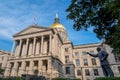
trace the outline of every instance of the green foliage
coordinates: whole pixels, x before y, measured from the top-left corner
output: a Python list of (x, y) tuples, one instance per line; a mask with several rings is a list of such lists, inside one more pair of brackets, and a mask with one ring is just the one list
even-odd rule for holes
[(53, 78), (55, 79), (51, 79), (54, 80), (71, 80), (67, 78)]
[(110, 77), (104, 78), (106, 77), (99, 77), (101, 78), (97, 78), (93, 80), (120, 80), (120, 77)]
[(7, 78), (0, 78), (0, 80), (25, 80), (23, 78), (19, 77), (11, 77)]
[(73, 20), (74, 23), (73, 28), (78, 31), (82, 29), (86, 30), (90, 27), (93, 27), (93, 31), (96, 33), (98, 38), (101, 39), (105, 39), (105, 43), (109, 45), (113, 48), (114, 48), (114, 52), (116, 53), (120, 53), (120, 3), (119, 5), (120, 1), (120, 0), (71, 0), (71, 3), (67, 10), (66, 10), (69, 14), (68, 13), (67, 18)]
[(82, 80), (80, 79), (72, 79), (75, 80)]
[[(71, 80), (71, 79), (65, 78), (55, 78), (53, 79), (51, 80)], [(82, 80), (80, 79), (72, 79), (73, 80)]]

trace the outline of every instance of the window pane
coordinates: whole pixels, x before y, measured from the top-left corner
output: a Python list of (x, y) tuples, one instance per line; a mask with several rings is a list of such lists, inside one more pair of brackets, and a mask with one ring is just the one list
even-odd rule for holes
[(65, 56), (65, 63), (68, 63), (69, 61), (69, 56)]
[(120, 66), (118, 66), (118, 70), (120, 74)]
[(94, 51), (90, 51), (90, 54), (94, 54)]
[(115, 57), (115, 61), (119, 63), (120, 61), (120, 54), (116, 54), (114, 55)]
[(65, 52), (68, 52), (68, 48), (65, 48)]
[(78, 59), (76, 59), (76, 66), (80, 66), (80, 60)]
[(66, 67), (66, 74), (70, 74), (70, 67)]
[(2, 63), (0, 63), (0, 69), (2, 67)]
[(79, 68), (77, 71), (77, 75), (80, 76), (81, 74), (81, 70)]
[(86, 56), (86, 52), (84, 50), (82, 53), (83, 56)]
[(2, 60), (4, 60), (4, 56), (2, 56)]
[(98, 76), (99, 75), (98, 70), (99, 69), (93, 69), (95, 77), (96, 76)]
[(86, 59), (84, 59), (84, 65), (87, 66), (88, 66), (88, 60)]
[(90, 69), (85, 69), (85, 75), (88, 76), (90, 75), (89, 70)]
[(90, 59), (92, 60), (92, 65), (96, 65), (96, 61), (95, 58)]
[(75, 56), (79, 56), (79, 53), (77, 52), (75, 52)]

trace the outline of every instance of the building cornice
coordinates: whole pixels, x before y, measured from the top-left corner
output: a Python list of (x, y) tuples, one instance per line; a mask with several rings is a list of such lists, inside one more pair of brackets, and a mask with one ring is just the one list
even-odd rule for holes
[[(19, 36), (19, 34), (27, 30), (28, 29), (32, 28), (45, 29), (45, 30), (48, 29), (46, 30), (51, 29), (46, 27), (35, 25), (30, 25), (30, 26), (23, 30), (13, 35), (13, 37), (18, 36)], [(29, 34), (28, 32), (27, 34)], [(44, 31), (44, 30), (43, 29), (43, 31)]]
[(90, 43), (92, 44), (88, 44), (76, 45), (75, 44), (74, 49), (79, 49), (84, 48), (97, 47), (102, 45), (99, 43)]
[(15, 35), (12, 37), (17, 37), (27, 35), (38, 33), (47, 32), (48, 31), (52, 31), (54, 33), (52, 29), (46, 29), (48, 30), (38, 31), (30, 33), (23, 34), (19, 35)]

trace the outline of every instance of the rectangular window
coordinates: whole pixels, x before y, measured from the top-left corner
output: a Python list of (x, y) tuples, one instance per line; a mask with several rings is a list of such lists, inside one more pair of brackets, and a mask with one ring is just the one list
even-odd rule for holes
[(0, 69), (2, 67), (2, 63), (0, 63)]
[(96, 76), (98, 76), (99, 75), (98, 70), (99, 69), (93, 69), (95, 77)]
[(79, 52), (75, 52), (75, 56), (79, 57), (77, 56), (79, 56)]
[(70, 67), (66, 67), (66, 74), (70, 74)]
[(84, 50), (82, 53), (83, 56), (86, 56), (86, 52)]
[(84, 59), (84, 65), (87, 66), (88, 66), (88, 60), (86, 59)]
[(68, 48), (65, 48), (65, 52), (68, 52)]
[(118, 66), (118, 70), (120, 74), (120, 66)]
[(115, 54), (114, 57), (115, 57), (115, 61), (119, 63), (120, 61), (120, 54)]
[(2, 56), (2, 60), (4, 60), (4, 56)]
[(79, 68), (77, 71), (77, 76), (81, 76), (81, 70)]
[(90, 75), (89, 69), (85, 69), (85, 75), (88, 76)]
[(76, 66), (80, 66), (80, 60), (78, 59), (76, 59)]
[(90, 51), (90, 54), (94, 54), (94, 51)]
[(68, 63), (69, 61), (69, 56), (65, 56), (65, 63)]
[(90, 59), (92, 60), (92, 65), (96, 65), (96, 59), (94, 58)]

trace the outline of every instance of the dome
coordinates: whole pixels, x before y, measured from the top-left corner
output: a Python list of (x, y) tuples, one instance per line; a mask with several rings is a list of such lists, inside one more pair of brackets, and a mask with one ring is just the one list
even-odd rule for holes
[(51, 25), (51, 28), (61, 28), (65, 29), (65, 28), (62, 24), (58, 23), (55, 23)]
[(50, 28), (60, 28), (65, 29), (65, 28), (59, 21), (58, 14), (56, 14), (55, 22), (52, 24)]

